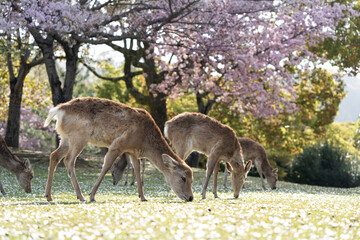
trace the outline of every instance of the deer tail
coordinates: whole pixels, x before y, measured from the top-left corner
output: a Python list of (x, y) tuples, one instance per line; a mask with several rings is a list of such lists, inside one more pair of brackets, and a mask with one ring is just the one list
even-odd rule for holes
[(50, 124), (51, 120), (56, 116), (54, 115), (57, 115), (59, 108), (57, 107), (55, 107), (50, 110), (48, 115), (45, 121), (44, 126), (45, 127), (46, 127)]
[(168, 138), (168, 126), (165, 122), (164, 131), (164, 136), (167, 140)]

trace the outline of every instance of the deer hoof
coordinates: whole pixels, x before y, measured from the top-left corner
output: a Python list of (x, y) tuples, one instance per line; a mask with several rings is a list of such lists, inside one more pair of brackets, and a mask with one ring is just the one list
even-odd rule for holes
[(54, 201), (53, 200), (53, 199), (51, 195), (52, 194), (46, 194), (45, 196), (48, 202)]

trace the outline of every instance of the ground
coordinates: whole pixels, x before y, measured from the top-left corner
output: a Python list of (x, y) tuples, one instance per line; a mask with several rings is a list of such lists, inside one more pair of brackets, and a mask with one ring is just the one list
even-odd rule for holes
[[(100, 187), (96, 197), (97, 202), (79, 203), (64, 167), (56, 169), (53, 190), (54, 202), (48, 203), (44, 196), (47, 174), (46, 153), (41, 160), (36, 160), (30, 153), (29, 157), (34, 167), (33, 192), (27, 195), (18, 185), (14, 175), (4, 170), (0, 170), (1, 179), (8, 194), (0, 197), (0, 239), (296, 239), (353, 239), (360, 238), (360, 188), (345, 189), (329, 188), (296, 184), (279, 181), (277, 190), (263, 190), (259, 178), (249, 177), (246, 188), (241, 193), (239, 199), (234, 199), (232, 190), (222, 187), (223, 174), (219, 178), (219, 198), (215, 200), (209, 186), (206, 200), (201, 200), (201, 190), (205, 177), (205, 171), (201, 169), (194, 169), (194, 179), (193, 188), (195, 195), (194, 202), (183, 202), (173, 193), (161, 174), (148, 161), (145, 173), (144, 190), (148, 202), (141, 202), (137, 195), (136, 186), (122, 186), (123, 180), (116, 186), (112, 185), (111, 174), (107, 175)], [(100, 172), (101, 162), (90, 159), (86, 165), (78, 165), (77, 176), (84, 194), (88, 200), (90, 190)]]

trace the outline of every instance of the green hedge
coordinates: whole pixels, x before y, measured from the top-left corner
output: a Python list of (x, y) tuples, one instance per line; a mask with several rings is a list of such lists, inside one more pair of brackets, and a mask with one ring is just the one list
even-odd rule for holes
[(359, 174), (351, 164), (350, 160), (346, 159), (346, 154), (343, 150), (326, 141), (325, 142), (314, 146), (306, 147), (302, 153), (296, 156), (293, 162), (288, 175), (287, 174), (286, 180), (298, 183), (323, 186), (336, 187), (352, 187), (359, 186), (360, 180)]

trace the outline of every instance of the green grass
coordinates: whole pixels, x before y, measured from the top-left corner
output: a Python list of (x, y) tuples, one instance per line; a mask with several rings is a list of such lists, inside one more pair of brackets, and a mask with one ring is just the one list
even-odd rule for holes
[[(239, 199), (234, 199), (232, 190), (222, 187), (222, 173), (219, 182), (219, 199), (214, 199), (210, 186), (207, 193), (207, 200), (201, 200), (201, 190), (205, 175), (205, 170), (194, 169), (195, 180), (193, 186), (195, 197), (193, 202), (184, 202), (175, 196), (161, 174), (148, 164), (144, 182), (144, 193), (149, 202), (141, 202), (137, 195), (137, 186), (122, 186), (123, 180), (117, 186), (113, 186), (110, 173), (106, 176), (97, 193), (95, 203), (80, 203), (77, 199), (69, 178), (64, 168), (58, 168), (55, 174), (53, 193), (54, 202), (48, 203), (43, 195), (47, 177), (47, 167), (34, 167), (33, 193), (27, 194), (19, 187), (14, 176), (6, 171), (0, 170), (2, 183), (8, 194), (0, 197), (0, 239), (353, 239), (360, 238), (360, 188), (346, 189), (327, 188), (279, 182), (277, 190), (262, 190), (259, 178), (248, 177), (247, 188), (242, 191)], [(101, 169), (84, 169), (78, 168), (77, 175), (84, 194), (89, 193)]]

